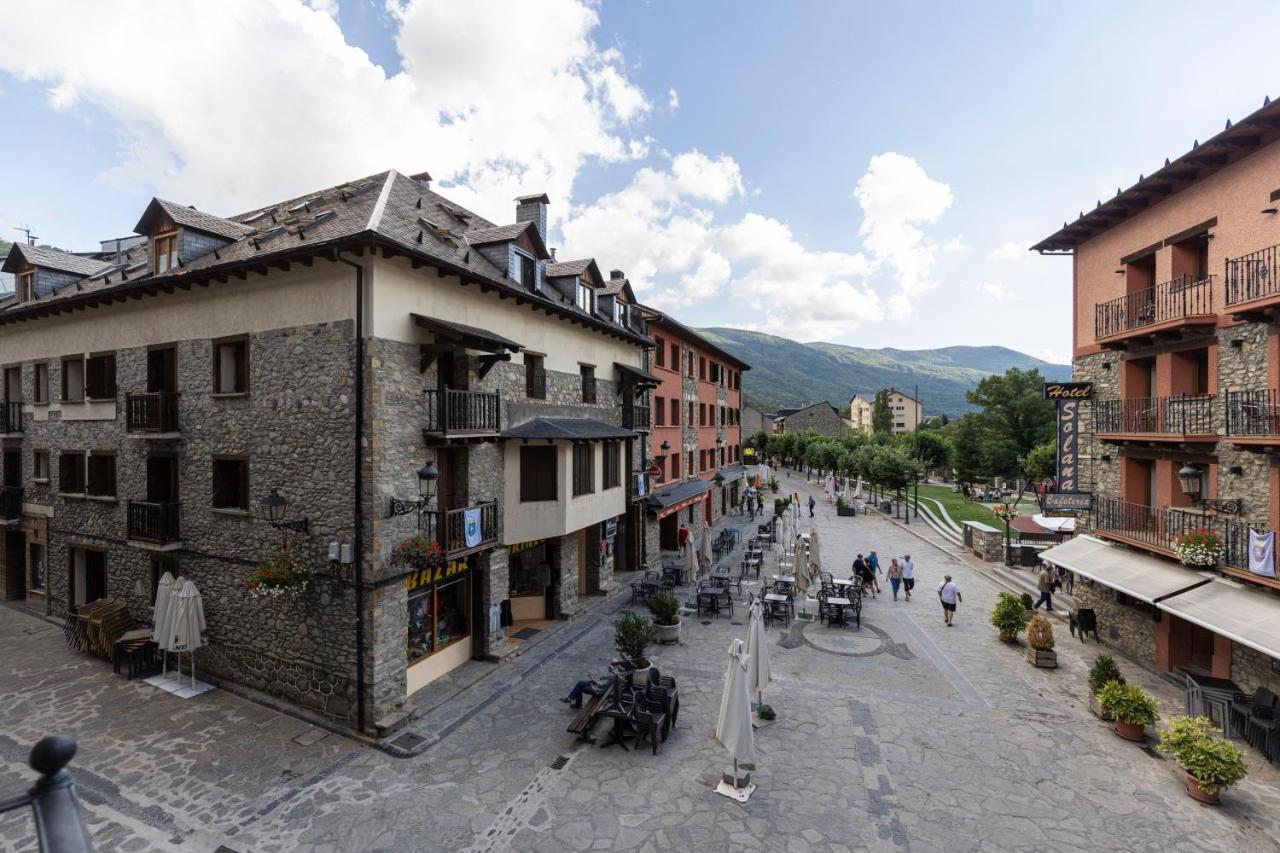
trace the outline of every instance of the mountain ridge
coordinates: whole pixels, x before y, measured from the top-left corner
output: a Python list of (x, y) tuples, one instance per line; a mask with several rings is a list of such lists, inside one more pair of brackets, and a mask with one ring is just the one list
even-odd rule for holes
[(965, 392), (976, 386), (986, 375), (999, 374), (1011, 367), (1039, 369), (1048, 381), (1069, 381), (1071, 369), (1069, 365), (1057, 365), (1005, 347), (960, 345), (924, 350), (909, 350), (890, 347), (874, 349), (823, 342), (804, 343), (764, 333), (726, 327), (708, 327), (697, 330), (710, 341), (753, 366), (743, 377), (743, 391), (746, 403), (767, 413), (789, 406), (801, 406), (827, 399), (838, 408), (845, 406), (853, 393), (870, 394), (882, 388), (894, 387), (911, 395), (917, 385), (927, 415), (944, 414), (954, 417), (975, 409), (965, 401)]

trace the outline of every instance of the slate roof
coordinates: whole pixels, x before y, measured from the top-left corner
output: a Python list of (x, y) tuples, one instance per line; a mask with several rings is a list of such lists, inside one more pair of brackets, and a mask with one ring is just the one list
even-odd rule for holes
[(518, 352), (523, 348), (522, 344), (491, 331), (454, 322), (426, 316), (415, 313), (411, 315), (417, 325), (435, 334), (464, 341), (480, 349), (488, 349), (492, 351), (508, 350), (512, 352)]
[(648, 306), (644, 306), (644, 310), (650, 315), (651, 320), (660, 325), (667, 325), (682, 334), (696, 340), (700, 346), (709, 351), (743, 371), (751, 370), (751, 365), (709, 340), (699, 332), (683, 324), (669, 315)]
[(466, 238), (472, 245), (480, 245), (497, 242), (508, 241), (516, 239), (533, 225), (530, 221), (475, 230), (466, 233)]
[(649, 506), (656, 509), (663, 509), (711, 491), (712, 486), (709, 482), (698, 479), (682, 482), (662, 491), (651, 494), (647, 500)]
[(232, 240), (237, 240), (253, 231), (253, 228), (236, 221), (219, 217), (200, 211), (195, 208), (158, 198), (154, 198), (135, 227), (135, 233), (142, 234), (148, 233), (150, 221), (158, 211), (163, 211), (175, 224)]
[(6, 272), (17, 272), (20, 257), (34, 266), (68, 272), (78, 275), (90, 275), (103, 269), (107, 265), (101, 260), (86, 257), (49, 248), (13, 243), (1, 269)]
[(580, 276), (594, 263), (593, 258), (582, 259), (549, 263), (546, 268), (546, 277), (555, 277)]
[(655, 375), (638, 367), (617, 362), (615, 362), (615, 367), (622, 373), (638, 381), (642, 384), (651, 385), (654, 387), (661, 385), (661, 379)]
[(588, 418), (563, 418), (537, 417), (503, 431), (499, 437), (506, 439), (536, 439), (591, 440), (633, 438), (638, 435), (632, 431), (604, 422)]
[(746, 472), (745, 464), (739, 463), (719, 468), (718, 473), (724, 481), (729, 482), (745, 476)]

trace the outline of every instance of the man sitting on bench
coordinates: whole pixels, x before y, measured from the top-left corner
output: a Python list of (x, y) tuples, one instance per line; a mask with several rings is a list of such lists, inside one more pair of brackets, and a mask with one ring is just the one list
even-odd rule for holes
[(575, 710), (581, 709), (584, 695), (598, 696), (604, 692), (607, 686), (602, 683), (593, 675), (589, 675), (587, 680), (579, 680), (567, 696), (562, 698), (562, 702), (569, 704)]

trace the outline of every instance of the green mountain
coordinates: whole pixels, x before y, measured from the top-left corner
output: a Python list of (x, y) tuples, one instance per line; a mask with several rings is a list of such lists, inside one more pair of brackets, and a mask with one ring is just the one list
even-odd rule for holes
[(1050, 363), (1007, 348), (995, 346), (956, 346), (929, 350), (869, 349), (826, 343), (802, 343), (756, 332), (727, 328), (699, 329), (709, 340), (752, 365), (743, 378), (743, 390), (747, 403), (767, 413), (783, 408), (827, 400), (839, 408), (845, 405), (853, 393), (872, 394), (880, 388), (895, 387), (910, 394), (917, 385), (927, 415), (943, 413), (952, 417), (974, 409), (965, 401), (965, 393), (987, 375), (1002, 373), (1010, 367), (1039, 369), (1048, 381), (1069, 381), (1071, 366)]

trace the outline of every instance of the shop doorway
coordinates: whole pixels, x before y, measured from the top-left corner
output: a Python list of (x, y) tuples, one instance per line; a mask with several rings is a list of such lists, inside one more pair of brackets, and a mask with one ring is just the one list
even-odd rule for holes
[(150, 350), (147, 354), (147, 392), (177, 392), (176, 351), (172, 345)]
[[(1167, 613), (1169, 621), (1168, 634), (1168, 666), (1170, 671), (1184, 669), (1210, 676), (1219, 676), (1214, 670), (1214, 659), (1215, 649), (1219, 639), (1212, 631)], [(1222, 677), (1230, 677), (1228, 672)]]
[(508, 550), (509, 602), (512, 623), (506, 631), (509, 642), (518, 643), (531, 639), (551, 624), (555, 617), (554, 573), (550, 551), (552, 545), (543, 539), (510, 546)]
[(674, 512), (663, 517), (659, 520), (660, 540), (660, 549), (670, 551), (679, 551), (679, 523), (678, 514)]
[(4, 574), (5, 578), (4, 597), (5, 601), (17, 601), (26, 599), (26, 538), (24, 533), (15, 531), (7, 531), (5, 537), (4, 560), (5, 558)]

